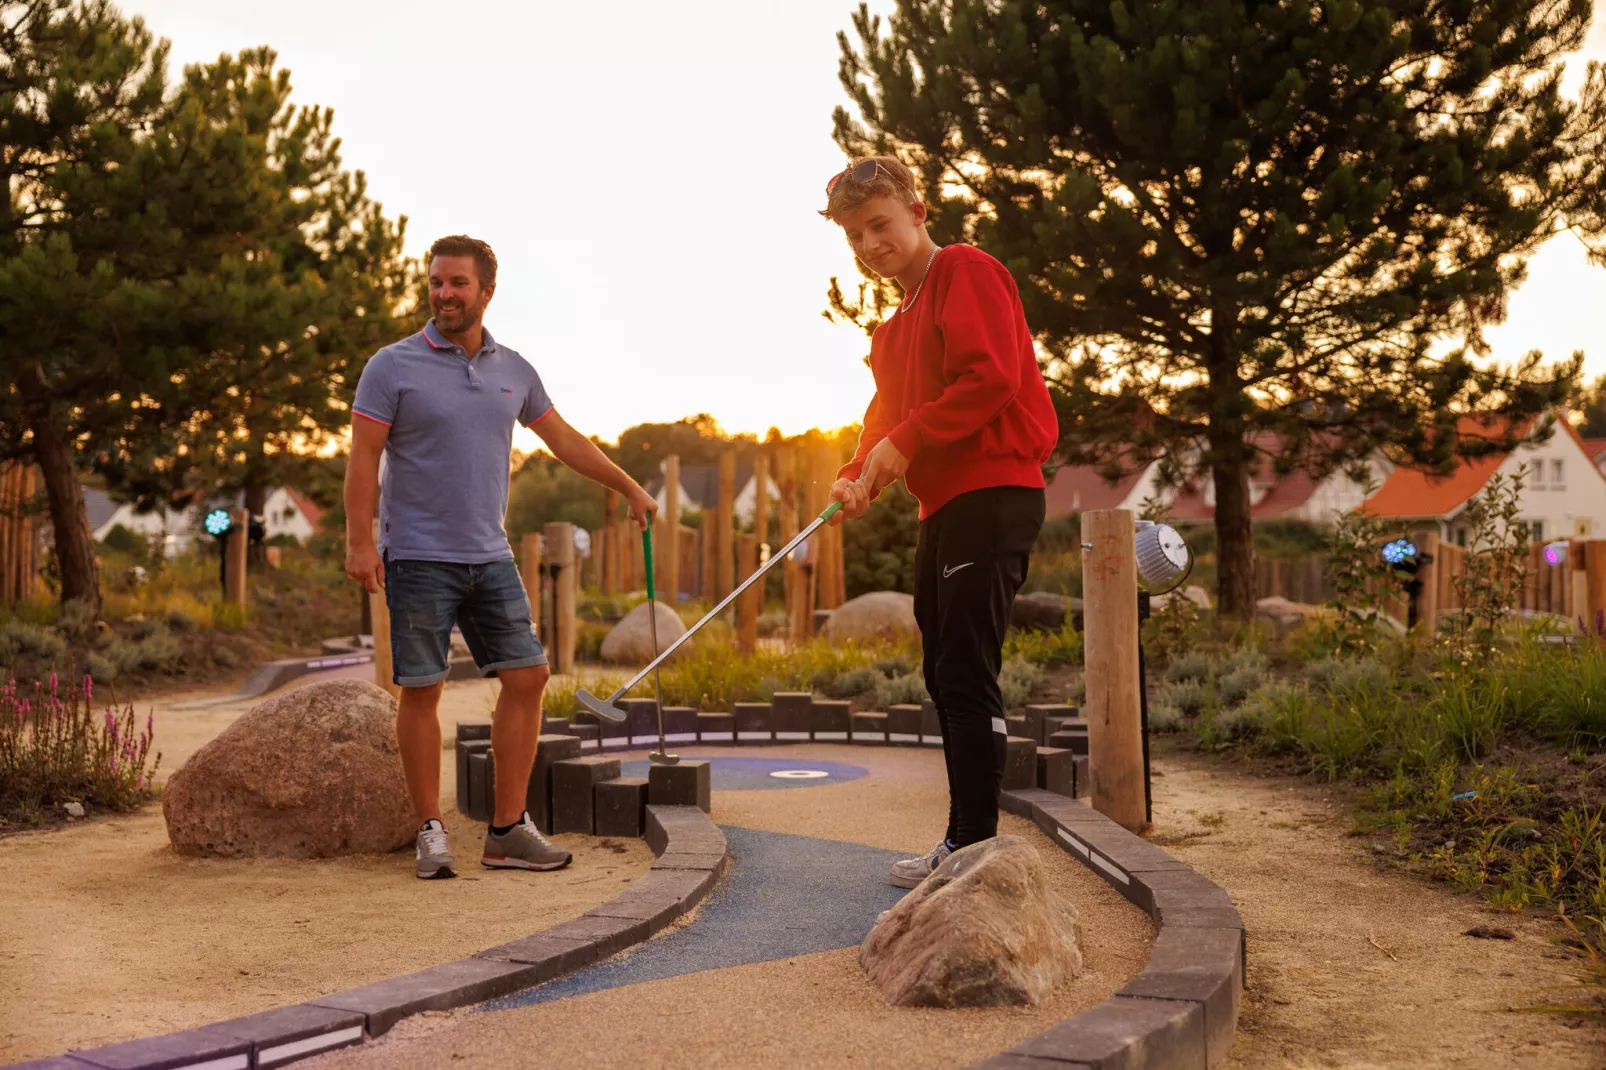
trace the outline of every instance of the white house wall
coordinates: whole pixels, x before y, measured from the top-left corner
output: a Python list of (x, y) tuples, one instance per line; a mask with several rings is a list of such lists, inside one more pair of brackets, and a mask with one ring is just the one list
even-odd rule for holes
[[(1547, 443), (1518, 449), (1505, 459), (1498, 471), (1510, 478), (1525, 464), (1529, 466), (1521, 499), (1521, 520), (1543, 522), (1543, 539), (1606, 536), (1606, 480), (1574, 438), (1559, 428)], [(1554, 477), (1554, 464), (1561, 461), (1563, 479), (1558, 484)]]
[[(1330, 474), (1319, 482), (1315, 490), (1306, 502), (1286, 514), (1288, 519), (1299, 520), (1315, 525), (1330, 526), (1336, 524), (1339, 515), (1358, 509), (1368, 496), (1366, 484), (1352, 479), (1346, 472), (1338, 471)], [(1368, 467), (1374, 486), (1381, 486), (1393, 467), (1379, 457), (1369, 462)]]

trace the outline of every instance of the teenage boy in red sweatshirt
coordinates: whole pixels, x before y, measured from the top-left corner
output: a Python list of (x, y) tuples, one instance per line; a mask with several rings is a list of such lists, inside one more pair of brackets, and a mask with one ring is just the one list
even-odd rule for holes
[(880, 491), (901, 476), (919, 503), (915, 613), (922, 635), (924, 679), (940, 717), (950, 792), (949, 820), (945, 836), (927, 855), (895, 863), (889, 879), (896, 886), (914, 888), (954, 850), (995, 836), (1007, 730), (999, 679), (1004, 632), (1045, 514), (1043, 467), (1058, 437), (1057, 418), (1041, 375), (1014, 279), (996, 259), (969, 245), (936, 246), (925, 229), (927, 214), (908, 168), (890, 155), (857, 160), (828, 182), (825, 216), (842, 227), (857, 258), (881, 276), (895, 278), (905, 293), (899, 308), (874, 332), (870, 364), (876, 386), (856, 452), (831, 489), (846, 518), (861, 516)]

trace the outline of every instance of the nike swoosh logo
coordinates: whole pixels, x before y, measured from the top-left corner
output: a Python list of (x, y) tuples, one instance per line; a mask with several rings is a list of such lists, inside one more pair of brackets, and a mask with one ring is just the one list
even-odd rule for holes
[(968, 562), (963, 564), (951, 567), (945, 567), (943, 570), (943, 578), (949, 578), (955, 573), (973, 564), (975, 562)]

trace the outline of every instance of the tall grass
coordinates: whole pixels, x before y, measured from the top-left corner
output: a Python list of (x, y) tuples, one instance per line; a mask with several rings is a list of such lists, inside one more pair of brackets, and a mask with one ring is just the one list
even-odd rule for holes
[(147, 797), (161, 755), (149, 757), (155, 729), (150, 715), (141, 730), (132, 705), (95, 710), (92, 683), (87, 679), (63, 693), (54, 673), (47, 684), (37, 682), (32, 689), (20, 689), (13, 679), (0, 688), (0, 820), (24, 819), (40, 809), (75, 800), (118, 810), (132, 809)]

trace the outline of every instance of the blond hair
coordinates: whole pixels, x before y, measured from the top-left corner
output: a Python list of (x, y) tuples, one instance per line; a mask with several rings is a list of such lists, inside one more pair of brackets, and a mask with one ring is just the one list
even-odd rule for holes
[[(890, 154), (855, 158), (846, 167), (829, 193), (827, 206), (820, 213), (827, 218), (835, 220), (839, 213), (856, 210), (872, 199), (884, 196), (894, 197), (908, 206), (920, 200), (912, 170)], [(852, 174), (860, 165), (871, 161), (879, 165), (871, 178), (865, 181), (857, 181)]]

